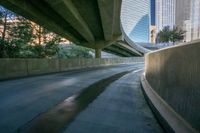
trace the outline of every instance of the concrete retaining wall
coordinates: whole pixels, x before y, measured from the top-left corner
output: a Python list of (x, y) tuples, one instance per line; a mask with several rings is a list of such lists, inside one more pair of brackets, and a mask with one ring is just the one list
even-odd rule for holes
[(150, 53), (145, 56), (145, 75), (147, 80), (150, 85), (161, 98), (165, 100), (165, 102), (171, 106), (175, 112), (176, 112), (190, 124), (194, 128), (200, 131), (200, 58), (200, 42), (196, 41), (185, 45), (180, 45)]
[(60, 72), (78, 69), (93, 67), (122, 64), (131, 63), (142, 62), (145, 60), (141, 57), (135, 57), (131, 58), (119, 58), (99, 59), (0, 59), (0, 80), (8, 79), (13, 78), (29, 76), (43, 74), (51, 73)]

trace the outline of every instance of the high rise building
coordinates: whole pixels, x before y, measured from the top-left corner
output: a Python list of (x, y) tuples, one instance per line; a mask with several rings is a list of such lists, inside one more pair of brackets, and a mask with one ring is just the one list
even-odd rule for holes
[(180, 27), (182, 26), (182, 29), (186, 31), (184, 39), (185, 42), (188, 42), (193, 40), (200, 39), (200, 0), (187, 0), (181, 1), (183, 0), (178, 0), (176, 1), (180, 3), (178, 4), (182, 4), (181, 6), (176, 9), (178, 13), (176, 13), (176, 25)]
[(150, 4), (151, 8), (151, 19), (150, 34), (150, 43), (155, 44), (156, 42), (156, 33), (155, 18), (155, 0), (151, 0), (151, 6)]
[[(190, 29), (191, 25), (190, 16), (191, 4), (191, 0), (176, 0), (175, 18), (175, 26), (177, 26), (179, 28), (184, 30), (185, 32), (186, 30), (185, 36), (183, 41), (186, 42), (186, 41), (190, 41), (191, 39), (191, 27)], [(187, 35), (187, 39), (186, 37)]]
[(161, 30), (166, 26), (168, 26), (172, 29), (175, 24), (175, 12), (176, 4), (176, 0), (156, 0), (156, 28), (157, 33)]
[(122, 27), (126, 34), (135, 42), (140, 42), (144, 43), (149, 42), (150, 38), (150, 0), (124, 0), (124, 2), (122, 2), (121, 19), (121, 21)]
[(191, 13), (190, 17), (191, 23), (191, 40), (195, 40), (200, 38), (200, 0), (191, 0)]
[(155, 23), (155, 0), (150, 0), (151, 2), (150, 7), (151, 5), (151, 14), (150, 12), (151, 16), (151, 25), (153, 25), (154, 27)]
[(192, 0), (176, 0), (176, 4), (175, 15), (175, 25), (179, 27), (182, 27), (184, 25), (184, 21), (187, 20), (191, 19), (190, 18), (191, 1)]
[(188, 42), (192, 40), (191, 37), (191, 20), (189, 19), (190, 20), (185, 20), (182, 28), (185, 32), (186, 31), (184, 38), (184, 40), (182, 41), (187, 42)]

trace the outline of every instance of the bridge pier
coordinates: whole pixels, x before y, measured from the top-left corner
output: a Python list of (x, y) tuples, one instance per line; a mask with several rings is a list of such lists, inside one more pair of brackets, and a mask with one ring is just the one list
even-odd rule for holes
[(101, 58), (101, 49), (97, 48), (95, 50), (95, 58)]

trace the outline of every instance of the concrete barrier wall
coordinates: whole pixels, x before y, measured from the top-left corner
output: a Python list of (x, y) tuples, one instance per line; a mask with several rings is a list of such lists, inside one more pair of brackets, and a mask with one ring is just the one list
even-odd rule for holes
[(0, 80), (8, 79), (13, 78), (29, 76), (43, 74), (51, 73), (60, 72), (78, 69), (93, 67), (122, 64), (130, 63), (143, 62), (145, 58), (141, 57), (134, 57), (132, 58), (118, 58), (98, 59), (0, 59)]
[(27, 62), (26, 60), (16, 59), (0, 59), (0, 79), (8, 79), (6, 78), (21, 76), (19, 77), (23, 76), (27, 76), (28, 75), (27, 72)]
[(145, 74), (146, 78), (150, 85), (161, 97), (163, 99), (183, 118), (194, 128), (200, 131), (200, 41), (196, 41), (185, 45), (180, 45), (150, 53), (145, 56)]

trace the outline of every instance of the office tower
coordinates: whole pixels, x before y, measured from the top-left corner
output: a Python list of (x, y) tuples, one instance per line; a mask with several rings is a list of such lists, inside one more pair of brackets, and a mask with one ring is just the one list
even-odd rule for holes
[(151, 8), (151, 14), (150, 12), (151, 16), (151, 25), (153, 25), (154, 27), (155, 23), (155, 0), (150, 0), (151, 2), (150, 6)]
[(191, 13), (190, 17), (191, 23), (191, 40), (195, 40), (200, 38), (200, 0), (192, 0), (191, 3)]
[(156, 23), (157, 33), (161, 30), (166, 26), (168, 26), (172, 29), (175, 24), (175, 12), (176, 4), (176, 0), (156, 0)]
[[(182, 8), (177, 8), (177, 12), (178, 11), (183, 13), (181, 15), (177, 13), (176, 18), (177, 16), (177, 24), (179, 27), (181, 20), (183, 23), (182, 29), (186, 31), (184, 39), (185, 42), (188, 42), (193, 40), (200, 39), (200, 1), (198, 0), (188, 0), (184, 1), (185, 5), (182, 5)], [(183, 4), (183, 1), (181, 0), (176, 0), (179, 2)], [(182, 20), (183, 19), (185, 20)]]
[(191, 0), (176, 0), (176, 4), (175, 15), (175, 25), (179, 27), (182, 27), (184, 23), (185, 20), (189, 20), (190, 18), (190, 12), (191, 4)]

